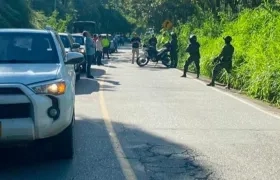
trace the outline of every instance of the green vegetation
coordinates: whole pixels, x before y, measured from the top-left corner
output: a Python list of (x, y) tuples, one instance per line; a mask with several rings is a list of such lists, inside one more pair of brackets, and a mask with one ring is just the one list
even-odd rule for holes
[[(201, 70), (202, 74), (211, 77), (213, 67), (212, 62), (214, 57), (218, 55), (224, 43), (222, 38), (230, 34), (233, 38), (233, 44), (235, 48), (235, 54), (233, 62), (234, 66), (232, 77), (232, 81), (234, 88), (241, 90), (251, 96), (280, 106), (280, 60), (279, 62), (280, 57), (279, 53), (280, 49), (278, 43), (280, 36), (280, 12), (275, 10), (270, 10), (266, 7), (260, 7), (253, 10), (249, 9), (242, 11), (237, 18), (232, 21), (226, 18), (219, 22), (212, 18), (207, 19), (203, 25), (197, 27), (195, 23), (189, 23), (178, 26), (176, 30), (179, 34), (179, 39), (180, 49), (179, 54), (180, 58), (179, 67), (183, 68), (184, 63), (187, 58), (185, 51), (189, 34), (194, 33), (199, 36), (199, 41), (201, 44), (201, 52), (202, 56), (201, 61)], [(220, 82), (225, 82), (228, 74), (224, 71), (220, 77)]]
[(47, 25), (51, 26), (56, 30), (61, 32), (69, 30), (71, 27), (71, 23), (76, 20), (93, 21), (97, 22), (97, 31), (100, 33), (111, 33), (116, 32), (125, 33), (130, 32), (134, 25), (128, 21), (129, 18), (124, 17), (109, 1), (99, 0), (91, 1), (93, 0), (83, 0), (85, 1), (77, 0), (54, 0), (50, 1), (34, 0), (20, 0), (16, 1), (4, 0), (0, 0), (0, 28), (43, 28)]

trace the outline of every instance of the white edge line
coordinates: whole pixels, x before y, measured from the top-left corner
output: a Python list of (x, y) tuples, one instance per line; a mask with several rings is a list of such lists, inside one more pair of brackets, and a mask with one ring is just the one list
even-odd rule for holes
[[(267, 111), (262, 108), (261, 108), (253, 103), (246, 101), (242, 99), (227, 92), (225, 92), (214, 87), (208, 87), (217, 92), (219, 92), (230, 97), (243, 103), (261, 112), (271, 116), (280, 120), (280, 116), (277, 115)], [(199, 84), (207, 85), (204, 82), (198, 79), (196, 79), (192, 76), (190, 77), (194, 78), (191, 80), (196, 80), (194, 81), (201, 83)], [(181, 72), (181, 70), (179, 69), (175, 69), (177, 70)]]

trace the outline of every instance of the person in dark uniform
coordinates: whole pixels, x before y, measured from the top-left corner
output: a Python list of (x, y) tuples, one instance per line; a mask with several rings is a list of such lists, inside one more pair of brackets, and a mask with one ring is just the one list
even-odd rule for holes
[(185, 63), (184, 68), (184, 72), (182, 76), (180, 77), (186, 77), (186, 73), (187, 75), (189, 65), (193, 62), (195, 63), (197, 74), (197, 78), (199, 78), (200, 72), (200, 45), (197, 41), (197, 37), (195, 35), (191, 35), (189, 39), (190, 43), (186, 50), (190, 55), (190, 56), (186, 62)]
[[(219, 56), (214, 59), (214, 63), (218, 62), (218, 64), (214, 67), (213, 71), (212, 80), (207, 86), (215, 86), (215, 81), (217, 76), (222, 69), (225, 69), (229, 75), (230, 75), (232, 68), (232, 59), (234, 52), (234, 48), (231, 43), (232, 39), (232, 37), (228, 36), (224, 38), (225, 44), (225, 46), (223, 47), (222, 51)], [(230, 89), (230, 79), (229, 79), (227, 84), (227, 88)]]
[(157, 39), (154, 34), (153, 34), (151, 38), (149, 40), (149, 45), (153, 46), (155, 49), (157, 44)]
[(177, 36), (173, 31), (171, 34), (172, 39), (171, 42), (171, 51), (170, 49), (171, 63), (170, 68), (177, 68), (178, 60), (178, 43)]

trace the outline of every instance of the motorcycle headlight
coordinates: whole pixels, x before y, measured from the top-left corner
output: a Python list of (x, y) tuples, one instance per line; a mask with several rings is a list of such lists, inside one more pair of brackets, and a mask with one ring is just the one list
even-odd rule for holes
[(60, 95), (64, 94), (66, 90), (66, 86), (65, 82), (56, 82), (54, 83), (41, 85), (32, 87), (33, 91), (37, 94), (47, 94), (56, 95)]

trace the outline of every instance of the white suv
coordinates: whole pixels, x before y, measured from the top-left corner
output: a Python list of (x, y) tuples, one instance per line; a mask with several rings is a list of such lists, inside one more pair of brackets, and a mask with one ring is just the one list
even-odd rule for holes
[(49, 30), (15, 29), (0, 29), (0, 126), (0, 145), (14, 144), (38, 141), (51, 146), (51, 155), (57, 158), (73, 158), (73, 146), (72, 129), (75, 119), (75, 77), (74, 64), (81, 63), (84, 59), (82, 54), (74, 52), (65, 53), (64, 47), (57, 33), (53, 31)]

